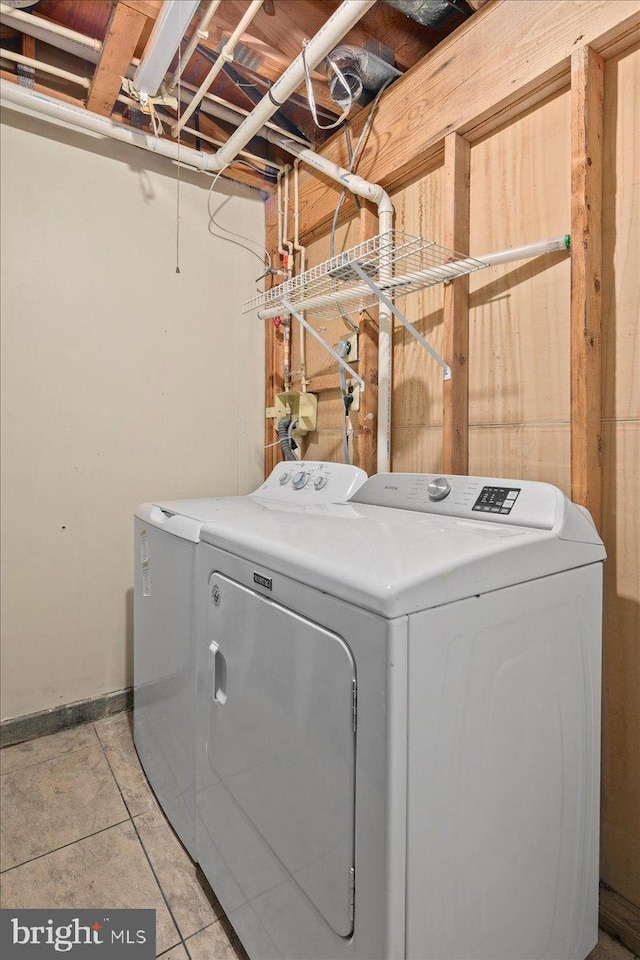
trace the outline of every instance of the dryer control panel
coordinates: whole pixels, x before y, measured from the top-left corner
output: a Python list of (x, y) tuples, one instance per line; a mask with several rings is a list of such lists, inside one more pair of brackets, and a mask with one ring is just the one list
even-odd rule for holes
[(351, 497), (351, 502), (383, 506), (455, 518), (508, 524), (555, 531), (562, 538), (591, 542), (600, 542), (589, 514), (585, 509), (574, 504), (555, 486), (542, 482), (497, 478), (386, 473), (373, 476)]
[(344, 502), (352, 496), (367, 479), (366, 472), (354, 466), (330, 462), (308, 461), (289, 461), (278, 463), (262, 486), (252, 495), (257, 498), (299, 503), (319, 504)]

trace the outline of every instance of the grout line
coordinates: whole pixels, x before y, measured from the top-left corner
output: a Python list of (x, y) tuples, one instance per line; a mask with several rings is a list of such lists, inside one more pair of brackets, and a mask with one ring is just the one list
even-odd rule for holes
[[(176, 930), (179, 937), (179, 941), (167, 948), (167, 951), (179, 945), (183, 941), (180, 928), (161, 883), (145, 847), (134, 819), (131, 815), (130, 810), (122, 790), (118, 782), (106, 752), (103, 748), (106, 760), (115, 782), (126, 808), (129, 813), (129, 822), (131, 822), (140, 846), (149, 866)], [(190, 959), (190, 955), (188, 951), (187, 952)]]
[(101, 829), (71, 841), (58, 847), (7, 868), (0, 872), (1, 877), (14, 870), (54, 853), (64, 849), (82, 841), (100, 834), (120, 825), (130, 822), (130, 816), (129, 818), (119, 821)]
[[(96, 744), (87, 744), (67, 750), (53, 756), (43, 758), (5, 772), (0, 771), (0, 777), (8, 776), (33, 767), (42, 764), (68, 756), (86, 749), (94, 749), (97, 745), (102, 748), (102, 744), (95, 730)], [(9, 745), (0, 749), (0, 756), (4, 750), (10, 749), (14, 746), (20, 746), (21, 744)], [(31, 741), (22, 741), (26, 743)]]

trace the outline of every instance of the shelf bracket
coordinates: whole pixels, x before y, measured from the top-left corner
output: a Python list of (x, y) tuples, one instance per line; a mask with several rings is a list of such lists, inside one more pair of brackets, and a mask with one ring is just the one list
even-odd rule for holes
[(404, 316), (395, 306), (389, 298), (381, 291), (373, 280), (366, 273), (357, 261), (350, 263), (351, 268), (364, 283), (370, 288), (372, 292), (391, 312), (410, 333), (427, 351), (441, 367), (443, 371), (443, 380), (451, 380), (451, 369), (437, 352), (420, 333)]
[(364, 393), (365, 387), (364, 381), (355, 371), (320, 335), (315, 329), (284, 297), (279, 297), (280, 302), (288, 313), (289, 313), (309, 332), (352, 378), (356, 380), (360, 386), (360, 388)]

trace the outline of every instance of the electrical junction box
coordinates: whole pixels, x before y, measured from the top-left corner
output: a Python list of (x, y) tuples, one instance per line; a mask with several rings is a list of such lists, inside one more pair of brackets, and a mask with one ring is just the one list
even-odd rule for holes
[(345, 359), (349, 364), (359, 359), (358, 352), (358, 332), (355, 332), (341, 337), (339, 343), (348, 342), (350, 345), (350, 349)]
[(316, 431), (317, 419), (317, 397), (311, 393), (303, 393), (295, 391), (291, 391), (276, 395), (276, 401), (275, 412), (277, 420), (290, 417), (298, 422), (293, 434), (303, 436), (312, 431)]

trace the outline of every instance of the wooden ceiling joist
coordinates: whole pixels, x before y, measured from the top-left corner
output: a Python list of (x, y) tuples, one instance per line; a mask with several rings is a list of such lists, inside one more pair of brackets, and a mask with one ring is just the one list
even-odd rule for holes
[(100, 59), (95, 71), (87, 102), (87, 109), (104, 116), (110, 116), (121, 88), (122, 80), (130, 64), (143, 31), (147, 24), (147, 16), (124, 0), (115, 4), (108, 23), (104, 44)]

